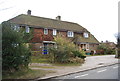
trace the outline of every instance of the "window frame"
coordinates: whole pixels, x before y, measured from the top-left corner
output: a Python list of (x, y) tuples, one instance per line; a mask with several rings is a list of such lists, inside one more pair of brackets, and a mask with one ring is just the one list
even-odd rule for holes
[(53, 29), (53, 35), (57, 35), (57, 30), (55, 29)]
[(14, 25), (14, 26), (13, 30), (19, 32), (20, 28), (20, 26), (18, 25)]
[(30, 33), (30, 27), (28, 26), (26, 26), (26, 33)]
[(44, 28), (44, 34), (47, 35), (48, 35), (48, 29), (46, 28)]
[(86, 32), (83, 33), (84, 38), (89, 38), (89, 34)]
[(72, 31), (68, 31), (67, 34), (68, 37), (74, 37), (74, 32)]

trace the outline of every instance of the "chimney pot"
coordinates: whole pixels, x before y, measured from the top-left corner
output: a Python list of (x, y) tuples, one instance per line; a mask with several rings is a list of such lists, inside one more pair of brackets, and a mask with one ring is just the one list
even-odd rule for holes
[(28, 10), (27, 13), (27, 15), (31, 15), (31, 10)]

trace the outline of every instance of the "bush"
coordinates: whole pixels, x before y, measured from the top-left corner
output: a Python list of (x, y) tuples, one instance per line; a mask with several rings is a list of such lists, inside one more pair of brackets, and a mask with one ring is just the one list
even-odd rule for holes
[(51, 48), (49, 49), (51, 56), (52, 57), (51, 62), (66, 63), (70, 62), (69, 58), (70, 60), (70, 58), (74, 58), (78, 57), (83, 59), (86, 58), (85, 53), (84, 51), (79, 52), (81, 51), (76, 51), (77, 47), (76, 49), (75, 44), (72, 43), (69, 39), (65, 38), (62, 37), (62, 36), (58, 36), (53, 39), (55, 40), (57, 47), (55, 48)]
[(101, 54), (99, 53), (104, 54), (115, 54), (115, 49), (113, 49), (107, 46), (107, 45), (102, 44), (98, 46), (97, 50), (98, 50), (97, 54)]
[(69, 61), (71, 63), (83, 63), (84, 61), (84, 59), (77, 57), (73, 58), (70, 58)]
[(53, 57), (51, 57), (55, 60), (53, 60), (54, 62), (63, 63), (67, 63), (70, 56), (69, 55), (69, 51), (66, 51), (68, 50), (64, 47), (59, 47), (61, 46), (57, 47), (57, 49), (55, 48), (50, 49), (50, 51)]
[(72, 51), (72, 52), (76, 58), (77, 57), (84, 59), (86, 58), (85, 52), (84, 51), (80, 51), (76, 50), (77, 51)]
[(31, 52), (29, 48), (27, 48), (24, 42), (23, 35), (24, 37), (23, 33), (19, 32), (13, 30), (10, 23), (6, 22), (2, 23), (2, 35), (3, 33), (2, 38), (2, 69), (3, 71), (7, 71), (14, 72), (14, 71), (22, 69), (27, 68), (30, 61)]
[(54, 38), (54, 40), (56, 43), (57, 47), (51, 48), (49, 50), (53, 57), (52, 57), (54, 62), (65, 63), (69, 62), (69, 58), (73, 56), (72, 53), (73, 55), (72, 51), (75, 50), (75, 45), (68, 39), (62, 37), (62, 36), (58, 36)]

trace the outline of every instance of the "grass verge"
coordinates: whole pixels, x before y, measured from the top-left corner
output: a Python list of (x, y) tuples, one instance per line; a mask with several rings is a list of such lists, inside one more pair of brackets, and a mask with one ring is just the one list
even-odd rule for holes
[(28, 66), (31, 68), (45, 68), (48, 69), (46, 68), (50, 69), (54, 69), (56, 67), (50, 66)]
[(56, 66), (79, 66), (83, 64), (79, 63), (54, 63), (51, 65)]
[(49, 73), (54, 73), (54, 71), (38, 70), (34, 70), (28, 69), (29, 70), (19, 71), (9, 74), (3, 75), (3, 79), (34, 79), (40, 77), (42, 77)]
[(44, 58), (42, 58), (39, 56), (32, 56), (31, 58), (31, 62), (34, 63), (48, 63), (49, 62), (48, 59)]

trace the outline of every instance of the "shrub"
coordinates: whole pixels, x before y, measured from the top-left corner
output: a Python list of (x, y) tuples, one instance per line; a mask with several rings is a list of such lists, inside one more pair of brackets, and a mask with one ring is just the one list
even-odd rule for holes
[(75, 45), (68, 39), (62, 37), (62, 36), (58, 36), (54, 38), (54, 40), (56, 43), (57, 47), (55, 48), (51, 48), (49, 49), (50, 53), (54, 56), (53, 57), (54, 62), (65, 63), (66, 63), (70, 60), (68, 60), (72, 55), (73, 57), (72, 53), (73, 55), (72, 51), (75, 50)]
[(77, 51), (72, 51), (72, 52), (76, 58), (77, 57), (84, 59), (86, 58), (85, 52), (84, 51), (80, 51), (76, 50)]
[(51, 61), (52, 62), (67, 63), (71, 61), (68, 59), (73, 58), (74, 58), (78, 57), (83, 59), (86, 58), (85, 53), (84, 51), (79, 51), (75, 49), (78, 49), (74, 46), (76, 45), (72, 43), (69, 39), (65, 38), (62, 37), (62, 36), (58, 36), (53, 39), (55, 40), (57, 47), (55, 48), (50, 48), (49, 50), (52, 58)]
[(115, 49), (113, 49), (107, 46), (107, 45), (102, 44), (100, 45), (99, 45), (97, 49), (99, 52), (100, 53), (96, 52), (99, 54), (101, 53), (104, 54), (115, 54)]
[(3, 22), (5, 23), (2, 23), (2, 34), (3, 32), (2, 39), (2, 69), (3, 71), (7, 71), (14, 72), (14, 71), (22, 69), (27, 68), (30, 61), (31, 52), (29, 48), (27, 48), (24, 42), (23, 35), (24, 37), (23, 33), (15, 31), (11, 28), (11, 24), (7, 22)]
[(77, 57), (73, 58), (70, 58), (69, 61), (71, 63), (83, 63), (84, 61), (84, 59)]

